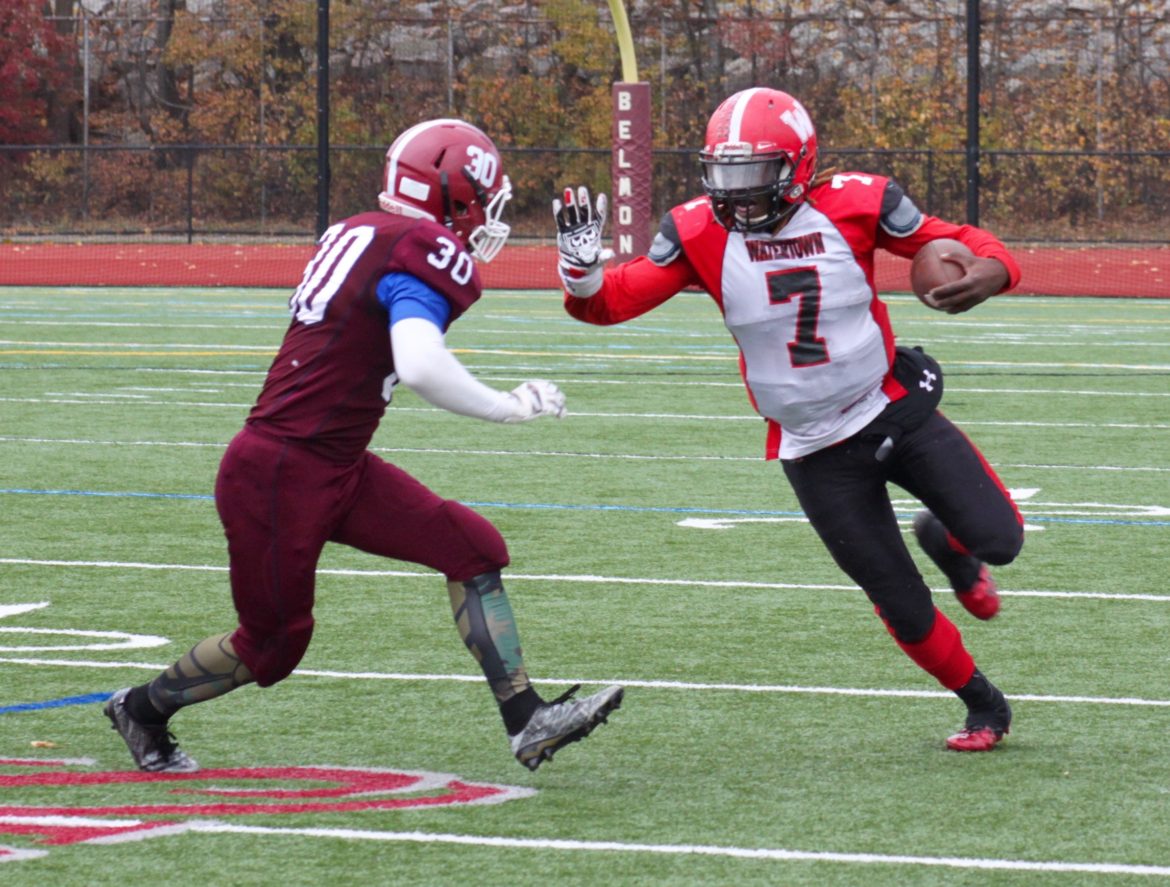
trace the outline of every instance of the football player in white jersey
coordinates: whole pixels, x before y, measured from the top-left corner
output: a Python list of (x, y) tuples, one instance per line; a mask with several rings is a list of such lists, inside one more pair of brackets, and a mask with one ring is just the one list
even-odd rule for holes
[(715, 301), (740, 351), (740, 368), (753, 406), (768, 421), (767, 456), (779, 459), (808, 519), (840, 567), (863, 589), (900, 649), (968, 706), (963, 727), (945, 742), (956, 751), (989, 751), (1008, 733), (1012, 714), (1006, 697), (976, 666), (955, 625), (933, 603), (932, 595), (905, 543), (886, 488), (892, 482), (924, 503), (913, 527), (920, 546), (946, 575), (964, 608), (979, 619), (991, 619), (999, 609), (999, 596), (986, 565), (1011, 563), (1023, 544), (1023, 521), (1006, 489), (974, 444), (936, 408), (942, 391), (942, 369), (919, 349), (896, 347), (887, 309), (874, 288), (874, 255), (879, 248), (909, 259), (929, 240), (954, 237), (970, 247), (974, 255), (958, 257), (965, 276), (931, 291), (939, 308), (952, 314), (964, 312), (1018, 283), (1019, 267), (1001, 242), (986, 230), (924, 215), (894, 180), (873, 173), (818, 171), (816, 129), (801, 102), (779, 90), (753, 87), (727, 98), (710, 118), (701, 155), (704, 194), (668, 211), (647, 256), (606, 268), (612, 253), (602, 248), (606, 196), (592, 200), (586, 188), (568, 189), (553, 204), (567, 312), (579, 320), (607, 326), (640, 316), (688, 287), (702, 287)]

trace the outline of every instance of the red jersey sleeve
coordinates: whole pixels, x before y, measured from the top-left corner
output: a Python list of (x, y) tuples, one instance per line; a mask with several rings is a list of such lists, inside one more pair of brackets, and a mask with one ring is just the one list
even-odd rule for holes
[(958, 240), (968, 246), (976, 256), (998, 259), (1008, 271), (1008, 282), (1000, 292), (1010, 289), (1018, 284), (1021, 274), (1018, 264), (1001, 241), (991, 233), (979, 227), (968, 225), (959, 225), (931, 216), (923, 216), (923, 223), (914, 233), (904, 237), (896, 237), (879, 228), (876, 245), (900, 257), (911, 259), (926, 242), (940, 238), (950, 238)]
[(580, 298), (565, 294), (564, 301), (567, 312), (578, 320), (597, 325), (612, 325), (637, 317), (664, 303), (686, 287), (699, 284), (698, 276), (685, 255), (679, 255), (666, 266), (658, 266), (644, 256), (606, 270), (601, 290), (592, 297)]

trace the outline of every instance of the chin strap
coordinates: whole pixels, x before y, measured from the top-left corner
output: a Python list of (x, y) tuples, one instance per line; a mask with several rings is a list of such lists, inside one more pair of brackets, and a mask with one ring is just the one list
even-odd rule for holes
[(451, 210), (451, 204), (447, 171), (440, 171), (440, 187), (443, 212), (443, 223), (447, 228), (452, 229), (453, 223), (453, 216)]

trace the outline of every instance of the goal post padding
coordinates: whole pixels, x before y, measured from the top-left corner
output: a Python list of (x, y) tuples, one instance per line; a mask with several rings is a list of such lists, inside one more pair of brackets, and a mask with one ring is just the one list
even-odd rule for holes
[(613, 110), (612, 143), (611, 233), (614, 251), (621, 262), (648, 253), (656, 221), (652, 217), (652, 142), (650, 85), (644, 82), (634, 83), (618, 82), (612, 88)]

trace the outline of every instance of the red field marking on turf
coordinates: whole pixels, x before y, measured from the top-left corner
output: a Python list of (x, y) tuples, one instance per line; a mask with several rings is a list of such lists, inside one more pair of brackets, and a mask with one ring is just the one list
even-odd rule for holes
[[(196, 773), (159, 774), (130, 771), (83, 773), (56, 771), (0, 775), (0, 789), (17, 790), (30, 787), (152, 784), (165, 785), (167, 796), (188, 795), (192, 798), (164, 802), (85, 806), (0, 806), (0, 832), (6, 817), (37, 815), (126, 816), (173, 815), (260, 815), (351, 812), (492, 803), (517, 797), (512, 787), (470, 783), (442, 774), (339, 768), (294, 766), (270, 768), (205, 769)], [(332, 783), (330, 787), (281, 788), (262, 783)], [(214, 785), (214, 781), (255, 781), (257, 786), (226, 788)], [(392, 793), (398, 797), (376, 797)]]
[(27, 850), (5, 846), (0, 846), (0, 862), (11, 862), (32, 859), (45, 856), (48, 851), (38, 850)]
[[(149, 807), (148, 813), (162, 812), (156, 807), (111, 805), (102, 807), (0, 806), (0, 834), (35, 838), (39, 846), (104, 845), (191, 833), (472, 846), (506, 849), (643, 854), (871, 866), (907, 866), (967, 870), (1170, 876), (1170, 866), (1108, 862), (931, 856), (775, 848), (494, 836), (330, 827), (272, 827), (211, 820), (139, 819), (134, 812)], [(318, 767), (216, 769), (198, 774), (78, 773), (55, 772), (56, 781), (40, 780), (37, 785), (77, 786), (76, 776), (89, 776), (89, 784), (156, 783), (161, 787), (217, 779), (269, 779), (276, 773), (279, 780), (340, 780), (342, 793), (351, 792), (373, 801), (366, 792), (393, 792), (419, 784), (452, 788), (457, 795), (462, 787), (497, 790), (486, 802), (532, 796), (534, 789), (467, 783), (446, 775), (356, 768)], [(280, 797), (303, 794), (299, 790), (218, 788), (214, 786), (199, 790), (208, 794)], [(45, 850), (0, 846), (0, 862), (28, 860), (46, 855)], [(179, 814), (202, 813), (200, 805), (179, 806)], [(7, 783), (13, 778), (0, 775), (0, 786), (19, 789), (20, 783)], [(248, 813), (246, 803), (230, 813)], [(299, 809), (260, 812), (304, 812)], [(321, 790), (309, 789), (317, 797)]]
[[(58, 768), (29, 773), (0, 774), (0, 785), (8, 797), (22, 789), (69, 789), (75, 794), (93, 785), (105, 788), (100, 797), (108, 799), (116, 786), (136, 786), (135, 799), (141, 797), (141, 787), (156, 789), (162, 801), (91, 804), (0, 805), (0, 835), (35, 836), (39, 845), (119, 842), (186, 832), (190, 817), (370, 813), (499, 803), (535, 795), (536, 789), (486, 783), (471, 783), (449, 774), (353, 767), (297, 766), (208, 769), (197, 773), (159, 774), (130, 771), (79, 772)], [(70, 762), (0, 758), (0, 767), (49, 767)], [(44, 853), (0, 846), (0, 862), (27, 859)]]
[[(0, 285), (76, 286), (183, 286), (294, 287), (315, 247), (307, 242), (303, 245), (26, 243), (0, 245)], [(1116, 247), (1100, 246), (1028, 247), (1009, 245), (1022, 270), (1021, 284), (1012, 292), (1020, 294), (1170, 298), (1170, 247)], [(555, 246), (512, 244), (492, 263), (479, 266), (485, 287), (515, 289), (557, 289)], [(880, 292), (907, 292), (909, 261), (881, 252), (876, 256), (875, 283)]]

